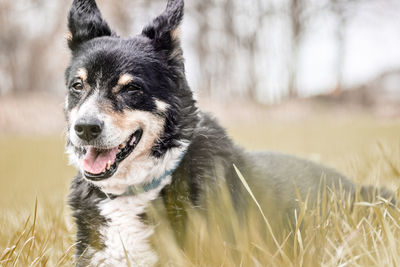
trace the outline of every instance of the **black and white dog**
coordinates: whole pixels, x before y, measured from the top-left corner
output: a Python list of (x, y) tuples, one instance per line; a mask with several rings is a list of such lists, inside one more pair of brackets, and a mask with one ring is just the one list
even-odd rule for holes
[(67, 136), (67, 148), (71, 161), (79, 171), (73, 182), (69, 200), (77, 225), (77, 265), (82, 266), (120, 266), (126, 264), (127, 257), (138, 266), (151, 266), (157, 263), (158, 258), (149, 241), (154, 229), (142, 220), (147, 207), (153, 200), (163, 198), (167, 201), (186, 201), (196, 206), (202, 196), (204, 185), (216, 183), (222, 178), (226, 183), (236, 206), (243, 206), (240, 202), (245, 193), (232, 165), (237, 166), (263, 199), (266, 211), (272, 207), (290, 216), (298, 206), (295, 185), (303, 197), (308, 194), (316, 197), (321, 178), (325, 177), (327, 185), (339, 185), (351, 192), (357, 191), (350, 181), (333, 170), (296, 158), (275, 153), (247, 153), (236, 147), (215, 120), (198, 110), (195, 100), (186, 80), (184, 62), (178, 34), (178, 27), (182, 19), (184, 6), (183, 0), (169, 0), (165, 11), (144, 28), (141, 34), (130, 38), (120, 38), (103, 19), (94, 0), (74, 0), (68, 18), (68, 44), (72, 52), (72, 59), (66, 71), (66, 84), (69, 90), (66, 102), (65, 112), (68, 125)]

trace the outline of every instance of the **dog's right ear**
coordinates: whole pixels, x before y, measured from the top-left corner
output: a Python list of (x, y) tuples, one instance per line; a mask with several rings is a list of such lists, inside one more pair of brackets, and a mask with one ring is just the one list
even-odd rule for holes
[(68, 17), (68, 25), (69, 31), (67, 35), (68, 44), (71, 50), (75, 49), (84, 42), (97, 37), (104, 36), (111, 36), (112, 32), (110, 28), (106, 22), (102, 17), (101, 13), (97, 6), (95, 0), (74, 0), (71, 7)]

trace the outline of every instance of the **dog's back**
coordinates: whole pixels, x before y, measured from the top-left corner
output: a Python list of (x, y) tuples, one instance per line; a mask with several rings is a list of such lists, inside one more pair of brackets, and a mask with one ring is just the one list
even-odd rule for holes
[(269, 151), (261, 152), (248, 152), (235, 145), (230, 139), (223, 128), (210, 116), (200, 112), (200, 122), (194, 132), (193, 138), (184, 160), (179, 168), (175, 171), (172, 187), (176, 189), (176, 184), (187, 183), (189, 190), (189, 198), (194, 204), (200, 198), (204, 188), (214, 187), (221, 183), (226, 183), (231, 195), (232, 202), (237, 209), (246, 209), (248, 203), (253, 201), (234, 167), (234, 164), (243, 176), (257, 200), (269, 218), (281, 223), (278, 219), (285, 221), (289, 218), (292, 225), (295, 219), (295, 211), (306, 201), (310, 208), (314, 207), (323, 195), (328, 198), (331, 193), (338, 194), (338, 198), (349, 199), (352, 204), (358, 196), (360, 201), (373, 201), (380, 196), (395, 204), (395, 194), (384, 188), (379, 189), (371, 186), (358, 186), (345, 176), (337, 171), (331, 168), (312, 161), (281, 153)]

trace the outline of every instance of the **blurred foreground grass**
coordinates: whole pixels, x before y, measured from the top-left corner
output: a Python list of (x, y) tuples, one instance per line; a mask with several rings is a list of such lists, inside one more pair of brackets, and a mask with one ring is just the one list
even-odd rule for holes
[[(215, 212), (210, 225), (193, 212), (189, 226), (192, 230), (186, 239), (184, 252), (174, 245), (166, 233), (157, 239), (164, 245), (160, 253), (163, 260), (179, 266), (266, 266), (321, 266), (400, 266), (400, 218), (399, 211), (387, 209), (385, 204), (375, 205), (364, 210), (351, 212), (348, 206), (334, 204), (341, 203), (339, 197), (331, 200), (329, 216), (303, 207), (298, 219), (304, 227), (284, 240), (279, 249), (264, 240), (263, 222), (250, 218), (243, 228), (230, 215), (230, 208), (210, 207)], [(73, 168), (67, 166), (67, 158), (64, 152), (64, 142), (61, 136), (35, 137), (0, 137), (0, 266), (72, 266), (74, 230), (69, 211), (65, 204), (69, 183), (74, 173)], [(400, 184), (400, 122), (392, 121), (381, 122), (370, 118), (354, 118), (334, 121), (318, 118), (311, 118), (300, 122), (273, 122), (259, 125), (251, 124), (231, 125), (227, 128), (234, 140), (244, 147), (251, 149), (270, 149), (298, 155), (333, 166), (357, 182), (385, 186), (395, 191)]]
[[(61, 134), (57, 136), (42, 136), (18, 137), (6, 136), (0, 137), (0, 206), (1, 210), (0, 219), (0, 266), (21, 266), (28, 266), (35, 261), (34, 266), (42, 266), (46, 264), (54, 267), (72, 244), (73, 240), (71, 235), (72, 229), (65, 220), (68, 215), (65, 203), (69, 183), (74, 174), (73, 168), (68, 166), (68, 161), (64, 151), (64, 140)], [(35, 206), (37, 198), (37, 211), (35, 217)], [(72, 250), (67, 255), (74, 255)]]

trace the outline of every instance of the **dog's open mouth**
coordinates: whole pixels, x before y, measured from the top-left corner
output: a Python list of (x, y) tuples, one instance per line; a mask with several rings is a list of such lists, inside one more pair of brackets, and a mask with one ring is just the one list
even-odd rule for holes
[(135, 148), (139, 142), (141, 138), (143, 131), (140, 129), (133, 134), (123, 143), (116, 147), (109, 149), (102, 149), (91, 146), (86, 148), (86, 153), (83, 159), (83, 166), (84, 174), (87, 179), (95, 181), (99, 181), (110, 177), (116, 172), (118, 168), (118, 164), (128, 157)]

